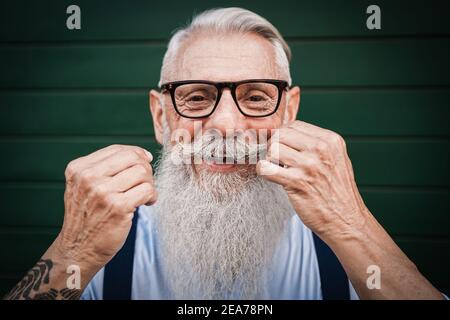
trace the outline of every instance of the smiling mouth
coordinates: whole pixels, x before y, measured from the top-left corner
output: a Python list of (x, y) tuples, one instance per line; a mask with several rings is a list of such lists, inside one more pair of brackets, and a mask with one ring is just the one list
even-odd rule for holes
[(211, 171), (215, 172), (226, 173), (235, 172), (240, 167), (238, 164), (230, 163), (222, 163), (208, 162), (204, 161), (202, 166), (208, 170)]

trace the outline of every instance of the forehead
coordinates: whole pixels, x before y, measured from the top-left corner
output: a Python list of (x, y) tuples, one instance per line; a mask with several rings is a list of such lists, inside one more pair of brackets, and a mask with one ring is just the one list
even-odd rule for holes
[(221, 35), (208, 33), (210, 34), (201, 34), (187, 40), (179, 53), (177, 67), (174, 74), (177, 80), (186, 80), (191, 79), (217, 81), (236, 81), (248, 79), (267, 78), (278, 78), (275, 59), (275, 50), (269, 41), (255, 34), (227, 34)]

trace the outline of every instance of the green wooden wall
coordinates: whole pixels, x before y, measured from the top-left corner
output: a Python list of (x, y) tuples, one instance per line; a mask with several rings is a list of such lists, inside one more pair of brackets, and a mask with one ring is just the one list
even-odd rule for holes
[[(0, 2), (0, 249), (0, 293), (6, 292), (40, 256), (58, 232), (63, 216), (64, 168), (70, 160), (112, 143), (137, 144), (154, 151), (158, 148), (152, 136), (152, 125), (149, 113), (147, 91), (157, 85), (162, 57), (168, 37), (174, 28), (187, 22), (194, 12), (217, 6), (242, 6), (261, 14), (274, 23), (286, 37), (293, 51), (292, 71), (294, 83), (301, 85), (303, 92), (299, 118), (336, 131), (345, 137), (360, 189), (369, 208), (426, 276), (442, 291), (450, 292), (450, 183), (450, 125), (450, 42), (449, 5), (436, 1), (376, 1), (382, 12), (382, 30), (370, 31), (365, 26), (368, 1), (169, 1), (36, 1), (20, 1)], [(77, 3), (81, 8), (82, 30), (70, 31), (66, 28), (66, 7)]]

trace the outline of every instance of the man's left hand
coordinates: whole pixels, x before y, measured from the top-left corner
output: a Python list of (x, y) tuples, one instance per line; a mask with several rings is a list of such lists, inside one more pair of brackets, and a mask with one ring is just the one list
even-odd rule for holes
[(313, 231), (325, 240), (331, 237), (351, 235), (361, 229), (369, 212), (364, 204), (357, 188), (351, 163), (347, 154), (345, 140), (337, 133), (300, 121), (295, 121), (278, 129), (269, 141), (266, 160), (258, 161), (257, 170), (259, 175), (284, 187), (295, 210), (305, 224)]

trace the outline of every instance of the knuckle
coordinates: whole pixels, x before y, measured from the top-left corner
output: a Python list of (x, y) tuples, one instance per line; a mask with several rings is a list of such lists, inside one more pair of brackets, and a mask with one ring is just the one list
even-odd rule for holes
[(141, 176), (147, 176), (149, 173), (149, 168), (142, 162), (135, 165), (135, 170), (136, 170), (138, 175)]
[(147, 194), (150, 194), (154, 192), (154, 189), (152, 184), (148, 182), (146, 182), (142, 184), (143, 192)]
[(95, 198), (99, 201), (104, 204), (107, 204), (110, 199), (109, 200), (108, 194), (104, 185), (100, 184), (96, 186), (95, 187), (93, 190), (93, 194)]
[(303, 167), (305, 170), (307, 174), (313, 175), (317, 172), (318, 168), (318, 164), (317, 161), (312, 158), (305, 158), (303, 162)]
[(335, 132), (331, 132), (330, 135), (329, 139), (332, 144), (333, 142), (333, 145), (342, 145), (344, 141), (343, 137), (337, 133)]
[(132, 161), (130, 162), (136, 161), (139, 159), (138, 155), (134, 150), (133, 148), (124, 148), (120, 150), (115, 156), (119, 158), (124, 159), (127, 161)]
[(113, 144), (109, 146), (106, 148), (113, 149), (121, 149), (126, 146), (119, 144)]
[(69, 180), (73, 178), (75, 174), (76, 171), (75, 166), (76, 168), (75, 160), (71, 160), (66, 167), (65, 172), (65, 176), (67, 180)]
[(142, 152), (136, 147), (134, 147), (131, 151), (132, 160), (134, 161), (138, 161), (138, 160), (142, 159)]
[(124, 206), (123, 202), (119, 197), (115, 197), (115, 198), (110, 199), (109, 204), (111, 212), (118, 214), (123, 212), (124, 210)]
[(95, 181), (95, 175), (93, 170), (91, 169), (84, 169), (79, 175), (79, 182), (81, 187), (85, 189), (90, 190), (94, 181)]
[(140, 147), (135, 146), (134, 148), (133, 146), (133, 151), (136, 152), (137, 155), (142, 156), (145, 154), (143, 149)]
[(138, 155), (142, 160), (143, 158), (145, 162), (151, 162), (153, 160), (153, 156), (151, 152), (148, 151), (143, 148), (139, 147), (135, 147), (135, 149)]
[(105, 151), (111, 151), (120, 152), (125, 149), (126, 146), (124, 145), (117, 144), (114, 144), (110, 145), (100, 150)]
[(325, 142), (321, 140), (320, 140), (316, 143), (315, 148), (315, 149), (318, 153), (322, 154), (326, 154), (328, 151), (328, 144)]
[(156, 193), (156, 191), (152, 183), (144, 183), (143, 188), (143, 192), (147, 195), (146, 200), (148, 201), (155, 200), (157, 196)]
[(315, 161), (310, 158), (306, 158), (304, 162), (304, 166), (309, 169), (311, 170), (312, 169), (315, 167)]

